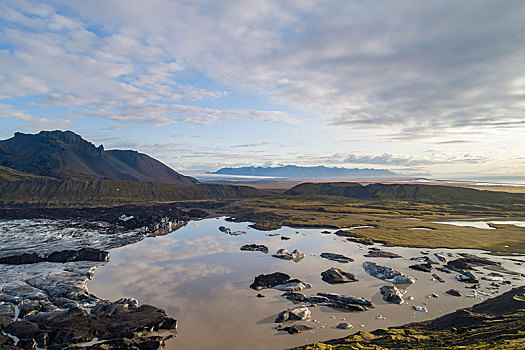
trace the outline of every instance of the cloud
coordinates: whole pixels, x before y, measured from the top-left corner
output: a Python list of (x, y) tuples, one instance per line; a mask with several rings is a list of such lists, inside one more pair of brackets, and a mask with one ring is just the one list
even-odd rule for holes
[(417, 158), (412, 156), (400, 156), (387, 153), (383, 153), (382, 155), (360, 155), (362, 156), (354, 155), (349, 155), (344, 159), (344, 163), (370, 164), (385, 165), (396, 165), (411, 166), (429, 164), (433, 162), (426, 159)]
[(19, 126), (20, 130), (35, 132), (45, 129), (66, 129), (71, 123), (71, 121), (66, 119), (53, 119), (41, 117), (34, 116), (24, 111), (16, 109), (14, 106), (7, 104), (0, 103), (0, 118), (8, 118), (18, 120), (25, 122)]

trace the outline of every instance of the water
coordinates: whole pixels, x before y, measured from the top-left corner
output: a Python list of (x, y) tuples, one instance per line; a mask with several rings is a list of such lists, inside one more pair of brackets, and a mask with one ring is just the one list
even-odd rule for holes
[[(412, 270), (408, 266), (417, 263), (407, 258), (419, 256), (422, 249), (397, 247), (381, 249), (401, 254), (406, 259), (365, 258), (366, 248), (333, 235), (320, 233), (325, 229), (301, 229), (283, 228), (269, 233), (248, 228), (248, 223), (230, 223), (221, 218), (195, 221), (169, 235), (146, 239), (134, 244), (111, 250), (109, 263), (97, 269), (95, 277), (87, 286), (95, 295), (112, 300), (125, 296), (137, 298), (140, 302), (160, 307), (179, 321), (178, 336), (167, 343), (167, 349), (282, 349), (343, 336), (359, 330), (370, 330), (434, 318), (461, 308), (480, 302), (481, 298), (452, 297), (443, 293), (450, 288), (458, 289), (464, 294), (470, 293), (454, 276), (436, 272), (447, 281), (443, 283), (431, 280), (431, 274)], [(364, 297), (372, 301), (376, 307), (366, 312), (344, 312), (325, 307), (312, 307), (312, 320), (303, 323), (315, 328), (297, 335), (276, 331), (274, 320), (278, 313), (295, 305), (280, 296), (282, 292), (272, 289), (260, 291), (266, 298), (256, 298), (257, 292), (248, 287), (258, 274), (283, 272), (312, 284), (314, 288), (302, 291), (307, 297), (321, 291)], [(417, 279), (416, 283), (407, 287), (404, 304), (396, 305), (383, 302), (379, 287), (390, 284), (366, 274), (361, 266), (364, 261), (373, 261), (382, 265), (393, 267)], [(331, 267), (337, 267), (354, 274), (359, 281), (340, 285), (331, 285), (322, 281), (320, 273)], [(301, 262), (285, 261), (270, 256), (280, 248), (301, 249), (306, 255)], [(354, 258), (355, 262), (343, 264), (318, 257), (323, 252), (339, 253)], [(270, 253), (239, 251), (241, 246), (248, 243), (264, 244), (269, 247)], [(501, 257), (491, 257), (502, 262), (506, 268), (525, 274), (525, 268)], [(423, 249), (431, 254), (435, 251), (447, 253), (469, 252), (480, 255), (483, 251), (440, 249)], [(217, 230), (220, 225), (230, 227), (232, 231), (242, 230), (248, 233), (240, 236), (228, 235)], [(334, 327), (344, 319), (355, 327), (351, 330), (339, 330)], [(427, 306), (428, 314), (412, 310), (411, 305)], [(291, 238), (285, 242), (278, 236), (267, 236), (271, 233), (278, 233)], [(439, 299), (426, 299), (432, 293), (438, 293)], [(509, 290), (509, 286), (500, 287), (500, 293)], [(415, 301), (406, 301), (409, 295), (414, 297)], [(525, 284), (523, 279), (512, 284)], [(387, 319), (375, 319), (381, 315)]]
[(492, 223), (497, 224), (512, 225), (520, 227), (525, 227), (525, 221), (513, 221), (485, 220), (481, 221), (463, 220), (459, 220), (457, 221), (445, 221), (433, 222), (440, 224), (448, 224), (457, 226), (470, 227), (485, 229), (496, 229), (489, 225)]

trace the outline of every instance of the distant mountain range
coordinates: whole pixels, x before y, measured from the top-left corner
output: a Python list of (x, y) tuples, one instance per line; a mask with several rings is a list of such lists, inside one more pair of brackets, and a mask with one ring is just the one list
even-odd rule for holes
[(355, 168), (351, 169), (338, 167), (327, 167), (323, 166), (309, 167), (290, 165), (275, 167), (256, 167), (252, 166), (248, 167), (224, 168), (210, 174), (224, 175), (253, 176), (276, 177), (290, 179), (346, 179), (369, 178), (382, 178), (396, 176), (397, 174), (389, 170), (368, 168), (361, 169)]
[(131, 150), (113, 150), (105, 151), (102, 145), (97, 147), (72, 131), (42, 131), (37, 134), (26, 134), (18, 132), (12, 138), (0, 141), (0, 165), (26, 173), (60, 179), (89, 179), (124, 180), (167, 183), (189, 185), (199, 183), (196, 179), (178, 173), (159, 161), (147, 155)]

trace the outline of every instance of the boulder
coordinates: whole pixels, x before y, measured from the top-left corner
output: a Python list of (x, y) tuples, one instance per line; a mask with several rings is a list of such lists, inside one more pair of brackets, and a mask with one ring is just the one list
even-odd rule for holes
[(355, 260), (353, 259), (345, 256), (341, 254), (331, 253), (322, 253), (319, 255), (323, 258), (334, 261), (342, 263), (347, 263), (352, 262)]
[(428, 312), (427, 308), (425, 307), (420, 306), (412, 305), (412, 307), (415, 311), (422, 312)]
[(295, 324), (291, 326), (286, 326), (278, 325), (280, 326), (276, 327), (276, 330), (281, 331), (285, 331), (289, 333), (290, 334), (297, 334), (303, 332), (301, 331), (310, 330), (314, 328), (305, 325), (299, 324)]
[(395, 258), (401, 258), (403, 257), (396, 253), (381, 251), (382, 250), (377, 250), (373, 249), (375, 250), (369, 250), (365, 257), (382, 258), (388, 258), (392, 259)]
[(440, 277), (440, 276), (436, 274), (432, 274), (432, 277), (438, 281), (442, 283), (446, 282)]
[(264, 245), (250, 244), (246, 244), (248, 245), (244, 245), (239, 249), (242, 251), (259, 251), (265, 253), (266, 255), (269, 251), (268, 247)]
[(344, 322), (340, 323), (335, 327), (338, 329), (347, 330), (353, 328), (353, 326), (351, 324)]
[(402, 297), (402, 293), (394, 286), (383, 286), (380, 288), (380, 292), (383, 296), (383, 300), (387, 301), (387, 302), (396, 304), (400, 304), (404, 303), (404, 301)]
[(255, 290), (259, 290), (267, 288), (272, 288), (280, 284), (286, 283), (290, 280), (290, 276), (284, 273), (278, 272), (270, 274), (262, 274), (256, 277), (254, 281), (249, 287)]
[(460, 297), (462, 296), (462, 293), (459, 291), (455, 289), (449, 289), (451, 290), (447, 290), (445, 293), (453, 296)]
[(331, 284), (335, 284), (352, 282), (356, 282), (357, 280), (354, 274), (347, 272), (341, 270), (341, 269), (333, 267), (321, 273), (322, 279), (324, 281)]
[(431, 272), (432, 268), (432, 266), (431, 264), (427, 262), (428, 263), (420, 264), (410, 265), (409, 268), (420, 271), (425, 272)]
[(287, 321), (298, 321), (305, 320), (311, 317), (311, 312), (308, 308), (303, 306), (304, 307), (291, 308), (281, 312), (278, 315), (274, 322), (277, 323), (281, 323)]
[(410, 284), (415, 283), (415, 278), (406, 275), (396, 270), (389, 267), (380, 266), (373, 262), (364, 262), (363, 267), (366, 272), (376, 278), (384, 280), (389, 281), (395, 284)]
[(447, 263), (448, 261), (447, 257), (446, 257), (442, 254), (438, 253), (434, 253), (434, 255), (439, 261), (443, 263)]
[(295, 279), (293, 279), (281, 284), (274, 286), (274, 290), (275, 289), (282, 291), (296, 292), (311, 288), (312, 286), (311, 284)]

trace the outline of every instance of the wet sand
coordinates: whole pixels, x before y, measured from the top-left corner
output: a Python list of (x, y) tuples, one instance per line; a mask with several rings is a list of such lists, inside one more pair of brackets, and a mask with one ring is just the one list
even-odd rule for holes
[[(369, 250), (332, 234), (321, 234), (322, 229), (298, 229), (284, 228), (271, 232), (263, 232), (248, 228), (248, 223), (228, 223), (221, 218), (195, 221), (169, 235), (146, 239), (138, 243), (110, 250), (110, 262), (96, 270), (94, 278), (88, 285), (91, 292), (100, 297), (114, 300), (124, 296), (137, 298), (141, 302), (165, 309), (170, 317), (176, 318), (179, 322), (178, 336), (167, 343), (167, 349), (187, 348), (192, 349), (272, 349), (285, 348), (343, 336), (359, 330), (369, 330), (431, 319), (480, 302), (484, 295), (476, 298), (454, 297), (443, 293), (450, 288), (459, 289), (464, 295), (472, 292), (464, 284), (455, 280), (454, 275), (433, 271), (446, 280), (445, 284), (432, 280), (431, 274), (407, 268), (414, 263), (409, 257), (423, 256), (419, 251), (453, 253), (466, 252), (486, 256), (503, 263), (504, 267), (525, 274), (525, 264), (520, 266), (502, 257), (488, 256), (483, 251), (440, 249), (428, 249), (393, 247), (380, 249), (402, 255), (405, 259), (370, 258), (362, 257)], [(313, 288), (301, 292), (308, 296), (321, 292), (332, 292), (366, 298), (374, 302), (375, 308), (364, 312), (345, 312), (322, 306), (313, 308), (311, 321), (301, 323), (315, 328), (297, 335), (276, 331), (275, 317), (281, 311), (293, 306), (292, 302), (281, 297), (282, 291), (270, 289), (260, 291), (266, 298), (256, 298), (257, 292), (248, 287), (258, 274), (277, 272), (283, 272), (312, 284)], [(416, 283), (407, 287), (404, 305), (387, 304), (378, 291), (381, 286), (391, 284), (368, 275), (362, 268), (363, 261), (373, 261), (381, 265), (395, 268), (418, 279)], [(331, 267), (337, 267), (354, 274), (359, 281), (340, 285), (331, 285), (322, 281), (320, 273)], [(278, 259), (271, 256), (278, 248), (301, 249), (306, 257), (298, 263)], [(323, 252), (339, 253), (354, 258), (354, 262), (343, 264), (318, 257)], [(269, 247), (270, 253), (239, 251), (241, 246), (248, 243), (264, 244)], [(218, 231), (220, 225), (236, 230), (247, 231), (246, 235), (232, 236)], [(334, 327), (341, 322), (349, 322), (355, 327), (351, 330), (339, 330)], [(411, 305), (427, 306), (428, 313), (413, 311)], [(269, 233), (278, 233), (292, 239), (284, 241), (278, 236), (269, 237)], [(509, 290), (513, 286), (501, 286), (498, 293)], [(438, 293), (439, 299), (426, 299), (432, 293)], [(525, 280), (522, 278), (513, 285), (524, 285)], [(409, 295), (415, 297), (414, 301), (406, 300)], [(490, 282), (482, 281), (484, 288)], [(480, 267), (479, 271), (491, 272)], [(375, 319), (381, 315), (387, 319)]]

